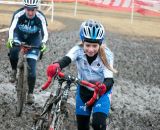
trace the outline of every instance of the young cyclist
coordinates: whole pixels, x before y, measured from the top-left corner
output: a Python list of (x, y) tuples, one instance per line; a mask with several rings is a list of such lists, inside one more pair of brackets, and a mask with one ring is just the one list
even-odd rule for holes
[(88, 20), (84, 22), (83, 22), (80, 28), (80, 32), (81, 44), (79, 45), (74, 46), (62, 59), (56, 62), (55, 62), (47, 67), (47, 76), (52, 77), (53, 77), (57, 74), (57, 70), (60, 70), (68, 66), (73, 60), (76, 64), (78, 73), (78, 77), (80, 80), (84, 80), (88, 81), (97, 85), (99, 89), (99, 98), (91, 107), (87, 107), (85, 104), (92, 96), (94, 90), (89, 88), (86, 86), (80, 86), (80, 84), (77, 88), (76, 99), (76, 110), (77, 124), (78, 130), (89, 130), (89, 124), (91, 112), (93, 116), (92, 125), (92, 126), (94, 130), (106, 130), (106, 119), (110, 109), (110, 98), (112, 91), (112, 87), (114, 83), (113, 77), (113, 73), (116, 73), (116, 71), (113, 67), (113, 55), (109, 48), (105, 47), (102, 43), (104, 39), (105, 33), (104, 27), (99, 23), (93, 20)]
[(27, 52), (27, 61), (29, 66), (28, 69), (28, 83), (29, 89), (28, 93), (27, 100), (28, 103), (32, 103), (34, 102), (34, 98), (33, 93), (36, 80), (36, 62), (38, 58), (40, 51), (43, 52), (46, 50), (46, 45), (45, 45), (48, 39), (47, 22), (45, 17), (42, 12), (38, 10), (39, 0), (24, 0), (24, 6), (25, 7), (21, 8), (15, 12), (12, 19), (11, 24), (9, 31), (9, 38), (7, 44), (7, 46), (10, 50), (9, 57), (12, 69), (10, 80), (12, 82), (14, 82), (16, 77), (17, 67), (18, 60), (18, 56), (20, 49), (21, 48), (13, 46), (13, 43), (20, 44), (22, 43), (20, 42), (25, 42), (30, 45), (36, 46), (40, 46), (42, 50), (32, 49)]

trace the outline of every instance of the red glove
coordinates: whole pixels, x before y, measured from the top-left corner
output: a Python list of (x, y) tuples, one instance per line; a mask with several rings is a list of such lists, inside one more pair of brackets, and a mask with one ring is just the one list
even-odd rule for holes
[(96, 84), (97, 88), (96, 88), (99, 93), (100, 97), (101, 96), (105, 93), (107, 89), (106, 90), (106, 85), (99, 82), (96, 82)]
[(61, 71), (59, 63), (53, 63), (55, 64), (50, 64), (47, 68), (47, 76), (52, 78), (53, 77), (54, 77), (58, 74), (56, 73)]
[(55, 63), (53, 64), (52, 64), (48, 66), (46, 71), (47, 73), (48, 80), (47, 81), (42, 87), (40, 91), (43, 90), (47, 89), (49, 86), (51, 82), (53, 77), (54, 77), (61, 71), (59, 63)]

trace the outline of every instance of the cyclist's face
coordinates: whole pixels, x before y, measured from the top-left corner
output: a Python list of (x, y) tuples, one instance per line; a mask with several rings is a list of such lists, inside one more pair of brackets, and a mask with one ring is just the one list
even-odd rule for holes
[(97, 55), (100, 45), (98, 43), (94, 43), (84, 42), (84, 51), (89, 57), (93, 57), (96, 53)]
[(37, 9), (38, 8), (25, 8), (26, 14), (29, 19), (31, 19), (35, 16)]

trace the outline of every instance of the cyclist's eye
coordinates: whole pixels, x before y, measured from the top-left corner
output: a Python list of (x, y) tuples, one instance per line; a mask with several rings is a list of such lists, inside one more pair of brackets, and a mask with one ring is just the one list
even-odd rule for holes
[(32, 11), (32, 12), (36, 10), (36, 8), (26, 8), (27, 11)]
[(93, 48), (97, 48), (98, 46), (98, 44), (94, 45), (93, 44)]
[(90, 47), (91, 45), (90, 44), (86, 44), (86, 47)]

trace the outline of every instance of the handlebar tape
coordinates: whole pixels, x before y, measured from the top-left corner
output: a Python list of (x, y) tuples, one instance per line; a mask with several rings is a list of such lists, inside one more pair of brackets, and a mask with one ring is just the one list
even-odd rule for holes
[(58, 75), (60, 78), (64, 78), (65, 76), (65, 74), (61, 72), (59, 72)]
[(95, 88), (97, 86), (84, 80), (81, 80), (80, 83), (81, 84), (88, 87), (93, 88)]
[[(43, 85), (41, 89), (44, 90), (48, 88), (51, 83), (52, 79), (52, 77), (48, 77), (48, 78), (47, 82)], [(64, 73), (60, 72), (58, 74), (60, 78), (63, 78), (65, 76)]]
[(86, 102), (86, 106), (90, 106), (93, 105), (97, 98), (97, 97), (98, 92), (96, 88), (92, 97), (89, 101)]

